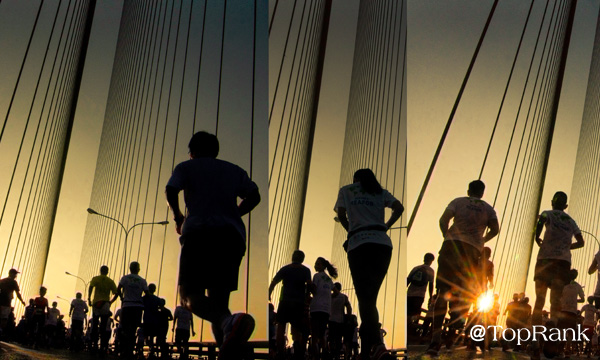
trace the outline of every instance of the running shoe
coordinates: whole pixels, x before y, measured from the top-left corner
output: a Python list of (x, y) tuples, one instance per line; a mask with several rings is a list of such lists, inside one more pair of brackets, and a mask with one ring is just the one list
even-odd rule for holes
[(219, 360), (239, 359), (241, 358), (240, 354), (243, 350), (243, 346), (249, 339), (255, 327), (255, 321), (251, 315), (243, 313), (238, 313), (230, 316), (225, 321), (223, 328), (223, 342), (219, 351)]

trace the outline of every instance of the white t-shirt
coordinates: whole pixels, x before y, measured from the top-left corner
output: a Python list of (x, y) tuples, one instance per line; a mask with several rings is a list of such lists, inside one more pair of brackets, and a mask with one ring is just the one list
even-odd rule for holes
[(86, 314), (88, 310), (88, 306), (86, 302), (82, 299), (73, 299), (71, 303), (73, 310), (71, 315), (71, 319), (74, 320), (81, 320), (81, 321), (85, 320)]
[(144, 307), (142, 296), (143, 291), (148, 291), (148, 286), (145, 279), (140, 276), (136, 274), (129, 274), (121, 278), (119, 284), (123, 289), (123, 294), (122, 307)]
[(177, 321), (176, 329), (190, 330), (192, 317), (193, 316), (191, 312), (185, 308), (181, 306), (177, 306), (175, 310), (174, 317)]
[(333, 286), (333, 283), (330, 277), (324, 272), (317, 272), (313, 278), (313, 282), (316, 288), (316, 291), (310, 304), (310, 312), (324, 312), (330, 315), (331, 311), (331, 294)]
[[(386, 230), (385, 219), (385, 208), (390, 207), (397, 199), (384, 188), (381, 194), (370, 194), (362, 190), (360, 183), (354, 183), (342, 187), (339, 191), (337, 200), (334, 209), (337, 212), (339, 208), (345, 208), (347, 214), (349, 225), (349, 233), (369, 226), (378, 226)], [(392, 243), (389, 237), (384, 230), (365, 230), (357, 233), (349, 238), (348, 251), (349, 251), (365, 243), (374, 243), (381, 244), (392, 247)]]
[(244, 224), (239, 213), (238, 204), (238, 198), (246, 198), (250, 193), (259, 187), (249, 178), (246, 172), (238, 166), (223, 160), (208, 158), (198, 158), (183, 162), (176, 166), (167, 185), (184, 191), (184, 198), (188, 213), (182, 229), (183, 235), (194, 231), (203, 226), (219, 227), (229, 225), (234, 227), (245, 240), (246, 234)]
[(344, 323), (345, 308), (349, 301), (347, 295), (340, 293), (336, 296), (331, 295), (331, 312), (329, 320), (336, 323)]
[(493, 207), (481, 199), (474, 197), (459, 197), (450, 202), (446, 209), (450, 211), (453, 215), (453, 223), (449, 228), (445, 235), (445, 240), (453, 240), (465, 242), (473, 246), (482, 252), (485, 242), (483, 238), (485, 230), (490, 220), (498, 219), (496, 213)]
[(582, 233), (575, 222), (566, 212), (559, 210), (548, 210), (541, 213), (540, 217), (545, 219), (545, 231), (542, 244), (539, 251), (537, 259), (552, 259), (563, 260), (571, 262), (571, 253), (570, 248), (573, 236)]
[(573, 313), (577, 313), (578, 304), (577, 301), (580, 295), (582, 299), (585, 295), (581, 285), (574, 281), (570, 283), (563, 288), (563, 292), (561, 300), (561, 310), (567, 312)]
[[(600, 297), (600, 270), (598, 270), (597, 273), (597, 280), (596, 287), (594, 292), (594, 296), (599, 297)], [(599, 268), (600, 268), (600, 251), (598, 251), (595, 255), (594, 257)]]
[(596, 315), (598, 311), (594, 306), (588, 303), (582, 307), (581, 311), (584, 316), (583, 326), (591, 326), (591, 327), (595, 326), (596, 322)]
[[(407, 278), (412, 280), (407, 290), (407, 297), (420, 297), (424, 298), (426, 294), (428, 287), (429, 283), (434, 281), (434, 271), (429, 265), (423, 264), (413, 268), (409, 274)], [(426, 283), (422, 286), (418, 286), (416, 281), (421, 281), (417, 277), (425, 276), (427, 278), (422, 280)]]
[(46, 325), (52, 325), (56, 326), (58, 321), (59, 315), (60, 317), (60, 312), (58, 308), (49, 308), (47, 314)]

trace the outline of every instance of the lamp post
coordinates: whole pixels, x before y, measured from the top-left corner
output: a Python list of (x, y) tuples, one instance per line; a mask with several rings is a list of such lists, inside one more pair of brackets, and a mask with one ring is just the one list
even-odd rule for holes
[[(65, 271), (65, 274), (71, 276), (75, 277), (80, 280), (84, 283), (84, 296), (86, 292), (87, 294), (88, 288), (88, 283), (90, 282), (87, 282), (82, 278), (77, 275), (71, 273), (67, 271)], [(85, 300), (85, 295), (84, 298)]]
[(128, 236), (132, 229), (138, 226), (147, 225), (166, 225), (170, 223), (168, 221), (152, 222), (145, 222), (137, 223), (133, 225), (127, 229), (121, 222), (116, 219), (98, 212), (93, 209), (89, 208), (87, 210), (88, 214), (100, 216), (111, 220), (119, 224), (124, 232), (125, 234), (124, 248), (123, 265), (124, 270), (123, 275), (127, 274), (126, 273), (126, 262), (127, 246), (127, 242)]

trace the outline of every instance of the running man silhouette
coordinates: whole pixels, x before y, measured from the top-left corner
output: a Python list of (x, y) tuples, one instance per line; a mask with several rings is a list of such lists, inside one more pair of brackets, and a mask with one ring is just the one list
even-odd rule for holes
[(17, 274), (20, 272), (13, 268), (9, 270), (9, 276), (0, 280), (0, 326), (4, 332), (11, 312), (11, 305), (13, 298), (13, 293), (16, 293), (17, 297), (24, 307), (26, 305), (21, 296), (19, 286), (16, 280)]
[(309, 330), (304, 323), (304, 313), (308, 290), (312, 287), (311, 272), (309, 268), (302, 264), (305, 258), (305, 254), (300, 250), (295, 250), (292, 255), (292, 263), (281, 268), (274, 277), (269, 287), (269, 300), (275, 287), (279, 282), (283, 282), (278, 308), (276, 315), (277, 326), (276, 341), (278, 358), (283, 358), (285, 354), (285, 334), (286, 324), (290, 322), (293, 342), (294, 354), (295, 359), (304, 359), (309, 332)]
[[(467, 193), (468, 197), (459, 197), (450, 202), (439, 220), (440, 229), (444, 238), (438, 258), (438, 268), (436, 280), (436, 285), (438, 296), (434, 308), (433, 331), (432, 340), (427, 353), (436, 356), (441, 346), (441, 330), (443, 321), (449, 305), (450, 318), (449, 331), (446, 343), (448, 347), (452, 346), (455, 331), (462, 328), (471, 303), (476, 296), (475, 292), (478, 286), (477, 267), (485, 243), (495, 237), (499, 231), (499, 225), (495, 210), (482, 199), (485, 189), (485, 184), (479, 180), (470, 182)], [(454, 221), (450, 227), (450, 220)], [(490, 230), (485, 234), (486, 228)]]
[[(584, 240), (576, 223), (564, 210), (568, 207), (566, 193), (559, 191), (554, 194), (551, 202), (552, 210), (543, 211), (537, 222), (534, 239), (540, 248), (536, 262), (534, 276), (536, 295), (536, 300), (532, 316), (532, 325), (542, 325), (542, 312), (545, 302), (547, 291), (550, 288), (550, 318), (556, 322), (561, 311), (561, 300), (564, 287), (571, 281), (569, 277), (571, 266), (571, 250), (577, 249), (584, 246)], [(534, 349), (531, 359), (540, 359), (538, 341), (533, 341)], [(545, 226), (545, 231), (543, 241), (540, 237), (542, 230)], [(577, 242), (572, 243), (573, 236)]]
[[(257, 185), (250, 179), (245, 171), (236, 165), (216, 158), (219, 151), (219, 142), (215, 135), (202, 131), (193, 135), (188, 146), (191, 159), (177, 165), (166, 187), (166, 197), (173, 214), (182, 247), (181, 251), (179, 273), (179, 290), (183, 304), (194, 314), (212, 323), (212, 330), (220, 350), (220, 359), (237, 358), (237, 353), (247, 341), (254, 330), (255, 322), (251, 315), (243, 313), (231, 314), (229, 307), (230, 293), (238, 289), (238, 277), (239, 267), (246, 250), (246, 232), (242, 217), (256, 207), (261, 200)], [(180, 210), (178, 195), (183, 189), (187, 216)], [(238, 198), (243, 199), (238, 206)]]
[(110, 302), (115, 302), (117, 295), (121, 300), (122, 351), (125, 357), (130, 357), (134, 347), (136, 331), (141, 324), (144, 305), (142, 294), (148, 294), (149, 290), (146, 280), (139, 275), (140, 264), (135, 261), (130, 263), (130, 274), (123, 276), (119, 282), (117, 293)]
[[(102, 329), (106, 329), (106, 324), (110, 315), (110, 307), (114, 300), (111, 301), (111, 293), (116, 296), (117, 292), (117, 287), (114, 281), (108, 277), (109, 268), (104, 264), (100, 269), (100, 275), (93, 277), (89, 284), (88, 295), (88, 301), (89, 305), (92, 309), (93, 320), (91, 323), (92, 328), (91, 332), (92, 348), (91, 346), (92, 351), (96, 351), (99, 336), (101, 340), (101, 349), (105, 352), (108, 348), (109, 339), (104, 334)], [(94, 295), (92, 299), (92, 292), (94, 292)]]

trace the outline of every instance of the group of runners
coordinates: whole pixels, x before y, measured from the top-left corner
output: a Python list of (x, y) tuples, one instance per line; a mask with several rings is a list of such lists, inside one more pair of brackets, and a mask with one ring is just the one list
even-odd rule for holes
[[(355, 354), (358, 345), (356, 316), (352, 314), (352, 309), (349, 299), (342, 291), (342, 285), (338, 282), (333, 282), (332, 278), (337, 278), (337, 269), (327, 260), (321, 257), (317, 258), (314, 267), (316, 273), (312, 277), (309, 268), (302, 264), (306, 255), (300, 250), (296, 250), (292, 256), (292, 263), (281, 268), (274, 277), (269, 288), (269, 298), (278, 283), (283, 283), (277, 312), (273, 314), (272, 344), (272, 350), (275, 355), (281, 358), (287, 355), (292, 355), (296, 359), (304, 359), (307, 345), (310, 342), (309, 351), (311, 357), (317, 359), (328, 353), (332, 359), (339, 359), (342, 353), (346, 360)], [(292, 347), (287, 350), (286, 324), (290, 324), (293, 343)]]
[[(147, 285), (145, 280), (139, 276), (139, 264), (133, 261), (130, 266), (131, 273), (121, 278), (118, 287), (108, 275), (108, 267), (102, 266), (99, 275), (91, 279), (87, 302), (79, 291), (71, 302), (68, 315), (70, 319), (70, 328), (65, 325), (64, 316), (60, 311), (55, 300), (50, 307), (46, 297), (47, 289), (42, 286), (37, 297), (30, 300), (19, 323), (15, 324), (14, 307), (2, 305), (0, 309), (2, 336), (4, 340), (14, 341), (35, 347), (69, 348), (73, 351), (86, 350), (90, 352), (103, 354), (114, 353), (127, 357), (132, 357), (135, 343), (148, 346), (151, 356), (160, 354), (161, 358), (170, 358), (171, 350), (165, 345), (170, 321), (174, 320), (173, 330), (180, 357), (186, 358), (190, 333), (194, 334), (192, 313), (181, 305), (176, 308), (174, 316), (165, 305), (165, 300), (155, 296), (156, 284)], [(22, 298), (16, 278), (17, 270), (11, 269), (8, 277), (0, 280), (0, 297), (12, 298), (14, 293), (21, 302)], [(113, 314), (110, 306), (117, 298), (121, 298), (121, 307)], [(109, 346), (113, 331), (115, 327), (113, 346)]]
[[(476, 324), (495, 325), (499, 314), (498, 295), (493, 295), (490, 290), (493, 286), (493, 264), (490, 260), (491, 250), (484, 245), (499, 233), (499, 225), (495, 210), (482, 199), (485, 189), (484, 183), (478, 179), (469, 184), (466, 197), (459, 197), (449, 203), (438, 222), (444, 239), (437, 258), (437, 275), (431, 267), (436, 256), (429, 253), (425, 255), (424, 264), (414, 268), (408, 276), (407, 300), (409, 321), (409, 333), (419, 331), (426, 336), (431, 328), (431, 341), (426, 354), (436, 357), (443, 344), (450, 350), (463, 331), (467, 339), (470, 327)], [(577, 304), (585, 301), (583, 289), (575, 280), (578, 274), (577, 270), (571, 268), (571, 251), (583, 247), (584, 240), (576, 223), (566, 212), (568, 197), (563, 191), (557, 191), (551, 201), (551, 209), (542, 212), (538, 217), (533, 239), (539, 247), (534, 273), (535, 299), (533, 309), (524, 294), (516, 294), (504, 313), (507, 317), (506, 328), (517, 330), (526, 328), (530, 330), (535, 326), (547, 326), (562, 330), (575, 329), (579, 319), (586, 328), (591, 339), (598, 319), (598, 310), (590, 304), (600, 297), (600, 281), (593, 297), (589, 298), (589, 304), (579, 311)], [(542, 351), (550, 356), (569, 353), (571, 338), (567, 337), (564, 341), (543, 341), (543, 336), (538, 334), (527, 343), (531, 359), (539, 359)], [(429, 291), (429, 310), (423, 324), (418, 324), (426, 292)], [(485, 310), (478, 309), (477, 300), (485, 293), (492, 299)], [(600, 252), (593, 260), (588, 272), (597, 271), (600, 258)], [(484, 350), (489, 348), (489, 341), (470, 343), (470, 349), (475, 344), (480, 345)], [(512, 343), (502, 338), (500, 344), (504, 350), (508, 350)], [(549, 290), (550, 312), (543, 312)], [(525, 350), (525, 345), (519, 345), (514, 350)]]

